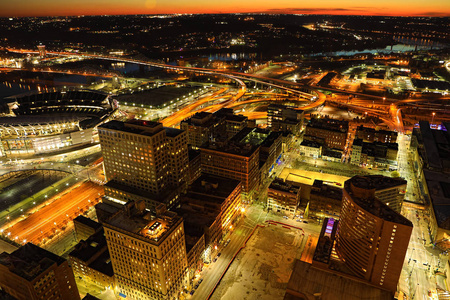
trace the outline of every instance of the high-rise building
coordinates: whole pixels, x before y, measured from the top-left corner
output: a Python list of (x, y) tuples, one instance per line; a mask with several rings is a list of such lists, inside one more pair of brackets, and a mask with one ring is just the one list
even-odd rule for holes
[(242, 185), (243, 199), (250, 200), (257, 187), (259, 186), (260, 180), (259, 162), (260, 146), (248, 144), (243, 144), (231, 141), (227, 143), (213, 143), (201, 148), (201, 160), (203, 172), (241, 181)]
[(332, 119), (324, 118), (320, 119), (318, 118), (312, 118), (310, 122), (306, 127), (305, 135), (305, 139), (310, 139), (309, 137), (317, 139), (322, 139), (325, 145), (329, 148), (335, 148), (339, 149), (344, 150), (347, 144), (348, 125), (348, 121), (343, 121)]
[(205, 112), (200, 112), (193, 115), (192, 117), (182, 121), (181, 120), (180, 127), (182, 130), (186, 131), (187, 135), (188, 143), (193, 149), (198, 149), (198, 148), (212, 139), (218, 134), (225, 131), (225, 127), (224, 125), (223, 118), (218, 118), (216, 114)]
[(134, 202), (130, 201), (119, 211), (104, 221), (103, 225), (116, 281), (118, 292), (120, 296), (135, 300), (158, 299), (171, 299), (176, 298), (183, 282), (187, 265), (183, 219), (175, 213), (167, 211), (162, 203), (154, 213), (146, 210), (144, 201)]
[(125, 202), (130, 201), (124, 195), (130, 193), (121, 193), (122, 188), (132, 190), (136, 197), (147, 197), (146, 204), (148, 208), (155, 209), (155, 203), (162, 202), (171, 207), (178, 193), (174, 195), (173, 191), (182, 191), (186, 187), (188, 172), (188, 156), (186, 135), (184, 131), (176, 129), (163, 127), (161, 123), (149, 121), (134, 120), (126, 122), (111, 121), (98, 127), (99, 135), (104, 161), (105, 175), (110, 188), (105, 188), (105, 196)]
[(232, 108), (222, 108), (214, 113), (214, 114), (217, 118), (221, 120), (223, 118), (224, 118), (226, 134), (228, 139), (232, 138), (233, 136), (248, 126), (250, 126), (248, 118), (242, 115), (235, 115)]
[[(183, 204), (188, 205), (194, 208), (194, 210), (206, 213), (213, 212), (217, 215), (216, 219), (219, 220), (217, 225), (220, 231), (225, 233), (229, 228), (229, 226), (234, 224), (238, 215), (240, 214), (241, 198), (241, 181), (229, 179), (223, 177), (210, 175), (211, 174), (202, 174), (190, 187), (188, 192), (183, 197)], [(210, 242), (219, 242), (217, 241), (207, 241)]]
[(401, 214), (401, 210), (407, 186), (407, 181), (402, 178), (395, 178), (379, 175), (369, 175), (365, 176), (360, 176), (358, 180), (354, 180), (353, 185), (358, 188), (359, 187), (366, 189), (370, 189), (374, 191), (375, 198), (377, 199), (397, 212)]
[(19, 300), (40, 300), (44, 299), (53, 300), (59, 299), (64, 300), (75, 300), (80, 298), (72, 270), (68, 264), (67, 260), (50, 252), (30, 243), (28, 243), (10, 254), (5, 252), (0, 255), (0, 290), (2, 290)]
[(168, 181), (170, 185), (176, 187), (180, 187), (184, 190), (186, 189), (189, 175), (189, 159), (187, 139), (186, 132), (182, 130), (171, 128), (165, 128), (166, 133), (167, 149), (167, 160), (169, 171), (168, 177)]
[(303, 123), (304, 111), (295, 109), (284, 105), (276, 104), (269, 104), (267, 111), (267, 123), (269, 128), (274, 131), (291, 131), (293, 134), (298, 135), (302, 129)]
[(376, 189), (372, 181), (372, 176), (355, 176), (345, 182), (343, 193), (342, 207), (336, 237), (335, 250), (339, 257), (352, 272), (356, 276), (366, 280), (373, 284), (392, 291), (396, 290), (413, 227), (410, 221), (386, 205), (377, 198)]

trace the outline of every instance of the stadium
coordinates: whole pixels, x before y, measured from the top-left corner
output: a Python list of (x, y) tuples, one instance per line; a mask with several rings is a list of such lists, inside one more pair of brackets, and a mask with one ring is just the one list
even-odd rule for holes
[(114, 112), (117, 107), (116, 103), (108, 94), (96, 91), (86, 90), (61, 90), (52, 92), (36, 92), (18, 95), (5, 98), (0, 102), (0, 156), (7, 157), (24, 156), (62, 151), (96, 142), (97, 126), (108, 120), (109, 116)]

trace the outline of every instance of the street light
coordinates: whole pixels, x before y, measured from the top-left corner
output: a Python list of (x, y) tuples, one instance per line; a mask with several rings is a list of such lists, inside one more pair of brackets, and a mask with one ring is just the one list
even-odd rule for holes
[(432, 122), (430, 123), (433, 123), (434, 122), (434, 118), (436, 113), (434, 111), (432, 114)]

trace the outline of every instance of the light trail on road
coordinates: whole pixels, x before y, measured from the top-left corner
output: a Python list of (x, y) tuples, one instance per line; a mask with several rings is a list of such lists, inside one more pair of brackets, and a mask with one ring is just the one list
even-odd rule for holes
[(18, 222), (9, 228), (2, 228), (3, 234), (7, 235), (10, 239), (14, 240), (20, 243), (24, 241), (31, 242), (38, 244), (45, 238), (47, 238), (56, 233), (57, 230), (60, 230), (81, 213), (96, 204), (104, 193), (103, 187), (90, 182), (81, 184), (76, 188), (67, 193), (66, 191), (61, 192), (50, 199), (49, 204), (44, 206), (39, 210), (23, 220)]

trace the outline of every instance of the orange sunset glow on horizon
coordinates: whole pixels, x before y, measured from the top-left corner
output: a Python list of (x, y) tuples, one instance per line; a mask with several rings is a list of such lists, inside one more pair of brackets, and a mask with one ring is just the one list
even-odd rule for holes
[(347, 0), (338, 1), (328, 0), (317, 1), (313, 0), (280, 0), (276, 2), (264, 0), (230, 0), (226, 1), (194, 0), (109, 0), (68, 0), (64, 1), (54, 0), (31, 0), (11, 1), (7, 0), (0, 3), (0, 17), (46, 16), (106, 15), (161, 14), (201, 14), (232, 13), (307, 14), (360, 15), (401, 16), (413, 16), (446, 17), (450, 16), (450, 0), (433, 0), (429, 1), (409, 0), (390, 1), (386, 0), (374, 1), (363, 0), (358, 2)]

